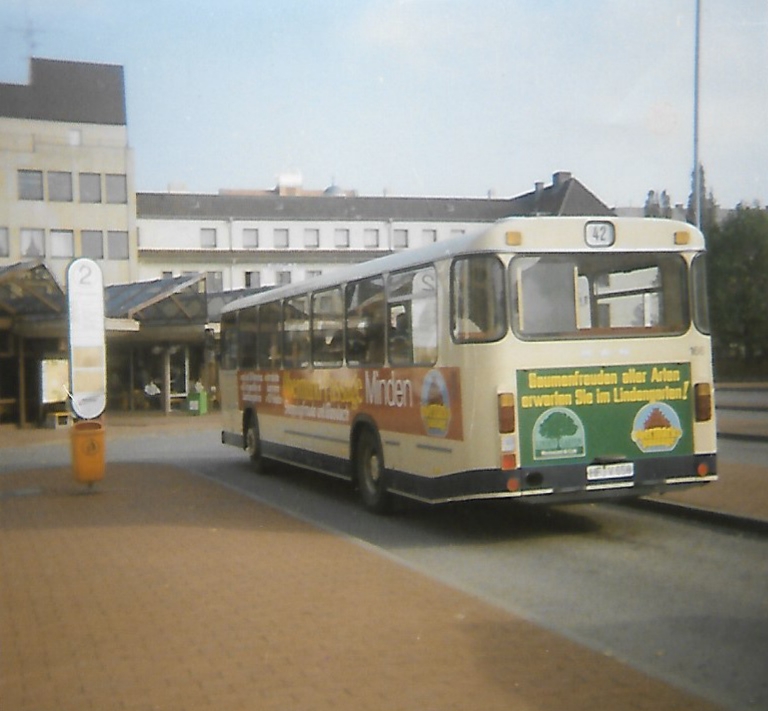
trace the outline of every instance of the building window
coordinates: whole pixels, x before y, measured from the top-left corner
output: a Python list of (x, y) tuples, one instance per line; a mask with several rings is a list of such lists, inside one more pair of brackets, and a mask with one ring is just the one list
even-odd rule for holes
[(51, 258), (72, 258), (74, 255), (74, 233), (70, 230), (51, 230), (50, 235), (50, 254)]
[(101, 231), (97, 230), (83, 230), (81, 233), (81, 253), (83, 257), (94, 259), (104, 259), (104, 254), (103, 235)]
[(44, 200), (43, 181), (43, 175), (42, 171), (25, 170), (18, 170), (18, 187), (20, 200)]
[(274, 248), (289, 248), (289, 230), (286, 228), (276, 228), (274, 231)]
[(72, 202), (73, 198), (72, 180), (72, 176), (70, 172), (51, 171), (47, 173), (48, 183), (48, 196), (50, 201), (61, 202)]
[(398, 249), (403, 249), (408, 247), (408, 229), (395, 229), (393, 235), (393, 248)]
[(244, 228), (243, 231), (243, 248), (248, 249), (253, 249), (258, 248), (259, 244), (259, 233), (258, 229), (254, 228)]
[(109, 231), (107, 236), (108, 246), (108, 258), (112, 260), (125, 260), (129, 259), (129, 243), (127, 231)]
[(9, 257), (9, 232), (7, 227), (0, 227), (0, 257)]
[(223, 273), (220, 271), (208, 271), (205, 278), (206, 286), (207, 293), (217, 293), (223, 291)]
[(276, 274), (276, 285), (279, 286), (287, 285), (291, 283), (291, 271), (277, 271)]
[(450, 233), (450, 237), (452, 238), (464, 235), (465, 234), (465, 230), (461, 228), (454, 228), (456, 229), (451, 229)]
[(336, 248), (348, 248), (350, 245), (350, 230), (346, 228), (336, 228), (334, 234), (334, 244)]
[(21, 255), (28, 258), (45, 257), (44, 229), (27, 228), (21, 229)]
[(244, 276), (244, 282), (246, 288), (257, 288), (261, 286), (261, 276), (259, 271), (245, 271)]
[(422, 239), (424, 244), (429, 244), (437, 242), (437, 229), (427, 229), (425, 228), (422, 232)]
[(164, 279), (172, 279), (173, 277), (173, 272), (171, 271), (162, 271), (161, 278)]
[(107, 203), (118, 204), (123, 204), (127, 203), (127, 183), (126, 176), (121, 174), (106, 174), (106, 199)]
[(304, 243), (306, 248), (319, 248), (319, 229), (315, 228), (305, 228), (304, 233)]
[(309, 268), (306, 272), (306, 278), (309, 279), (321, 276), (322, 274), (322, 270), (309, 270)]
[(101, 184), (101, 176), (97, 173), (79, 173), (79, 187), (80, 193), (79, 198), (81, 203), (101, 203), (102, 199)]
[(200, 243), (202, 248), (216, 248), (217, 244), (217, 232), (215, 228), (201, 228), (200, 233)]
[(379, 228), (368, 228), (364, 230), (364, 248), (379, 248)]

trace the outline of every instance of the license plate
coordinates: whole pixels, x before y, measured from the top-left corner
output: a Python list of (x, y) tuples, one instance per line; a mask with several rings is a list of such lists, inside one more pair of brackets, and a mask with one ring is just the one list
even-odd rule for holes
[(600, 465), (591, 465), (587, 467), (587, 478), (589, 481), (609, 479), (630, 478), (634, 476), (634, 464), (630, 462), (617, 463)]

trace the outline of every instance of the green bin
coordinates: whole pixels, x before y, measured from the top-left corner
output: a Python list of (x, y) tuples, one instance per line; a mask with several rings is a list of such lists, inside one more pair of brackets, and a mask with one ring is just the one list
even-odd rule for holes
[(193, 392), (188, 395), (188, 409), (191, 415), (203, 415), (207, 413), (207, 393), (204, 391), (200, 392)]

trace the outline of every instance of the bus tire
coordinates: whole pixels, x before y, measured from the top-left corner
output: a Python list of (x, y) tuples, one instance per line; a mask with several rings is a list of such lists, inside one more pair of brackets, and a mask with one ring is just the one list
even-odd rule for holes
[(385, 513), (389, 511), (391, 506), (391, 496), (386, 487), (384, 463), (380, 442), (374, 431), (365, 426), (357, 439), (355, 448), (354, 465), (357, 485), (362, 503), (368, 510), (378, 513)]
[(258, 424), (255, 416), (251, 415), (248, 419), (245, 428), (245, 448), (249, 456), (253, 472), (260, 475), (267, 473), (267, 469), (262, 454)]

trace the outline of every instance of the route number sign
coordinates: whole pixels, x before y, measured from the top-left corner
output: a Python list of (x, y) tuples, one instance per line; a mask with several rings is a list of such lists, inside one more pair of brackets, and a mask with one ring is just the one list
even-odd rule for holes
[(100, 267), (91, 259), (81, 258), (73, 261), (67, 271), (67, 281), (69, 325), (70, 395), (74, 413), (83, 419), (94, 419), (102, 414), (106, 405), (106, 355), (104, 317), (104, 298), (103, 277)]

